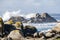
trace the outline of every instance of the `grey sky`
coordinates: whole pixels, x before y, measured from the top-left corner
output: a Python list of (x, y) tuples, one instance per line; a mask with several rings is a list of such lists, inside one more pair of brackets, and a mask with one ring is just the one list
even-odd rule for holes
[(0, 15), (2, 15), (5, 11), (9, 10), (7, 11), (12, 11), (21, 10), (22, 13), (26, 13), (35, 12), (33, 13), (37, 12), (41, 13), (42, 12), (55, 13), (60, 13), (60, 0), (0, 0)]

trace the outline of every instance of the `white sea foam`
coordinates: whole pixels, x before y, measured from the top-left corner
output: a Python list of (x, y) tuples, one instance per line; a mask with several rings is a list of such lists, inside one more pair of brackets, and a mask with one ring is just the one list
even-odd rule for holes
[(35, 14), (37, 13), (30, 13), (25, 15), (21, 13), (21, 10), (16, 10), (18, 11), (13, 11), (9, 12), (11, 11), (6, 11), (3, 15), (2, 17), (4, 21), (6, 21), (10, 19), (10, 17), (15, 16), (21, 16), (25, 18), (29, 18), (37, 16)]
[(24, 17), (29, 18), (37, 16), (35, 14), (37, 13), (30, 13), (28, 14)]
[(24, 15), (20, 14), (20, 10), (16, 11), (11, 11), (13, 12), (7, 11), (5, 12), (2, 17), (5, 22), (7, 20), (10, 19), (10, 17), (15, 16), (22, 16)]

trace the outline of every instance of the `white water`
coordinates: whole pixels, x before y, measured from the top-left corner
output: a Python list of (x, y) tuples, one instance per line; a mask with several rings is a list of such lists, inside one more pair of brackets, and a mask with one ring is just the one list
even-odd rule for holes
[(26, 25), (30, 25), (35, 26), (38, 31), (44, 31), (42, 32), (46, 31), (45, 32), (52, 29), (54, 27), (56, 27), (54, 26), (58, 23), (41, 23), (37, 24), (29, 23), (24, 23), (24, 27)]

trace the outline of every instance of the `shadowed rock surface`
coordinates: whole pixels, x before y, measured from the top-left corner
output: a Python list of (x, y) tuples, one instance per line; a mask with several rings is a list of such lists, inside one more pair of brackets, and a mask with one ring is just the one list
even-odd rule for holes
[(23, 30), (23, 34), (24, 32), (25, 36), (32, 36), (36, 31), (37, 33), (37, 30), (34, 26), (26, 25), (24, 29)]
[(13, 25), (8, 24), (4, 24), (4, 30), (5, 36), (7, 33), (7, 35), (12, 31), (16, 29)]

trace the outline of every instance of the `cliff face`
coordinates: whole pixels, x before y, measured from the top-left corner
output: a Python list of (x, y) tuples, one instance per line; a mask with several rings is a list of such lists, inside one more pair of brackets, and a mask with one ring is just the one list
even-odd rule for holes
[(20, 21), (24, 23), (37, 23), (50, 22), (57, 22), (57, 20), (52, 17), (47, 13), (42, 13), (41, 16), (38, 12), (37, 14), (33, 14), (36, 16), (29, 18), (29, 20), (24, 18), (24, 17), (19, 16), (17, 17), (12, 17), (8, 20), (12, 20), (11, 19), (15, 22), (18, 21)]

